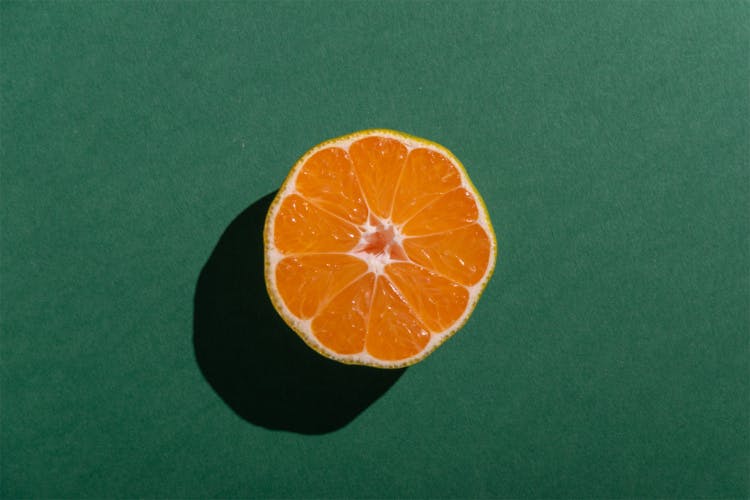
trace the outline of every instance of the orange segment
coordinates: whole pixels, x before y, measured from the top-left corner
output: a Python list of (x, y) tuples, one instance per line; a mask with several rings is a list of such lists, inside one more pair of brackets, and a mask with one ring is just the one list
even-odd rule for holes
[(403, 247), (409, 258), (416, 263), (441, 274), (448, 278), (464, 285), (475, 285), (486, 273), (488, 266), (491, 248), (491, 240), (485, 231), (477, 223), (466, 227), (436, 235), (408, 238), (404, 240)]
[(352, 161), (361, 187), (371, 211), (380, 218), (388, 218), (391, 214), (391, 208), (397, 183), (407, 155), (407, 148), (397, 140), (376, 136), (355, 141), (349, 148), (349, 154)]
[(447, 192), (451, 191), (461, 185), (461, 178), (458, 170), (446, 156), (434, 150), (422, 148), (411, 150), (405, 163), (404, 168), (395, 197), (392, 218), (394, 223), (401, 224), (413, 216), (428, 204)]
[(396, 263), (386, 266), (385, 271), (391, 280), (419, 319), (433, 332), (441, 332), (458, 320), (465, 310), (469, 299), (469, 294), (466, 288), (443, 277), (411, 263)]
[(368, 352), (374, 357), (385, 360), (401, 360), (414, 356), (424, 349), (430, 339), (430, 334), (415, 316), (411, 309), (398, 294), (391, 282), (383, 276), (378, 276), (370, 315), (366, 347)]
[(298, 195), (292, 194), (284, 200), (276, 215), (274, 229), (274, 239), (277, 249), (284, 253), (300, 253), (345, 251), (352, 250), (359, 240), (359, 232), (356, 227), (316, 207), (311, 203)]
[(285, 258), (278, 263), (276, 270), (276, 284), (282, 298), (291, 312), (298, 317), (304, 319), (312, 317), (321, 305), (367, 271), (367, 264), (362, 260), (352, 256), (343, 254), (311, 254)]
[(478, 217), (477, 206), (472, 194), (464, 188), (458, 188), (442, 196), (416, 214), (402, 229), (403, 233), (409, 236), (430, 234), (449, 231), (476, 222)]
[(361, 352), (364, 348), (367, 329), (367, 319), (371, 307), (372, 295), (375, 278), (372, 273), (368, 273), (333, 298), (313, 320), (311, 325), (314, 336), (327, 348), (338, 354), (353, 354)]
[(296, 189), (304, 198), (313, 202), (318, 206), (354, 223), (359, 224), (366, 222), (368, 215), (368, 211), (349, 157), (343, 149), (337, 148), (326, 148), (312, 155), (303, 166), (296, 180)]

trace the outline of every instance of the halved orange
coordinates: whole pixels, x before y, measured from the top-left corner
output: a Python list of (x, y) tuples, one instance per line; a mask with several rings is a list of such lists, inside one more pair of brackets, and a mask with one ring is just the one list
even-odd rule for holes
[(396, 131), (380, 129), (358, 132), (321, 143), (302, 156), (293, 167), (268, 211), (264, 233), (266, 285), (274, 306), (289, 326), (312, 348), (330, 358), (345, 363), (387, 368), (405, 367), (423, 359), (466, 323), (493, 271), (496, 257), (496, 239), (484, 202), (457, 158), (441, 145)]

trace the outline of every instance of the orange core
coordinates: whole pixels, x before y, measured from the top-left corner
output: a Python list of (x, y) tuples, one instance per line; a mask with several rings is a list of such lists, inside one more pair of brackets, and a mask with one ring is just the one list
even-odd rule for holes
[(364, 233), (364, 241), (360, 247), (359, 251), (371, 254), (377, 256), (386, 256), (396, 260), (406, 260), (407, 258), (405, 253), (401, 246), (395, 241), (396, 237), (396, 230), (393, 226), (380, 223), (376, 223), (374, 231)]

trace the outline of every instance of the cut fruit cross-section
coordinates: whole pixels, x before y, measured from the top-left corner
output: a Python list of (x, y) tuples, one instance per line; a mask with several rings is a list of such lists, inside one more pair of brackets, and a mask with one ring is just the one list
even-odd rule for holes
[(335, 361), (384, 368), (399, 368), (420, 361), (455, 333), (468, 319), (493, 272), (498, 247), (486, 207), (460, 162), (443, 146), (396, 131), (379, 129), (359, 132), (325, 142), (313, 148), (295, 164), (268, 211), (264, 233), (266, 286), (275, 308), (290, 327), (312, 348)]

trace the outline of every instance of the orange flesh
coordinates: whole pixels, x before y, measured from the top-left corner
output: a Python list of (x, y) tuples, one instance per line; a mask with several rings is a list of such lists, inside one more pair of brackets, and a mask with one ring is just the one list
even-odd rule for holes
[(305, 198), (334, 214), (356, 224), (362, 224), (367, 220), (368, 210), (359, 188), (358, 180), (353, 171), (351, 161), (345, 151), (339, 148), (327, 148), (313, 155), (307, 162), (296, 181), (297, 188), (300, 192), (305, 193)]
[(349, 151), (352, 161), (352, 165), (367, 200), (368, 205), (373, 214), (381, 218), (386, 218), (390, 216), (393, 198), (403, 165), (407, 155), (407, 148), (397, 140), (379, 137), (371, 137), (357, 141), (350, 146)]
[(469, 298), (467, 289), (431, 271), (411, 263), (390, 263), (386, 268), (386, 272), (390, 279), (419, 318), (431, 331), (441, 331), (447, 328), (457, 320), (465, 309)]
[(427, 205), (407, 222), (403, 228), (403, 233), (410, 236), (415, 236), (445, 232), (460, 227), (465, 226), (477, 221), (478, 215), (476, 204), (470, 192), (462, 188), (458, 188), (441, 196)]
[(394, 206), (392, 217), (394, 223), (399, 224), (409, 219), (429, 203), (446, 193), (461, 186), (461, 182), (459, 173), (450, 160), (441, 154), (431, 150), (421, 148), (411, 151), (405, 165), (394, 200)]
[(284, 200), (277, 216), (274, 229), (275, 242), (278, 250), (284, 253), (298, 254), (320, 252), (348, 251), (354, 247), (359, 239), (360, 233), (357, 227), (323, 210), (311, 202), (297, 195), (293, 194)]
[[(473, 224), (469, 226), (444, 233), (420, 237), (409, 238), (404, 241), (404, 249), (411, 260), (416, 263), (434, 271), (460, 284), (469, 286), (477, 283), (484, 274), (491, 249), (490, 238), (481, 226)], [(467, 245), (465, 241), (471, 241), (472, 245)]]
[[(371, 272), (366, 275), (337, 295), (331, 301), (312, 321), (312, 328), (315, 335), (324, 345), (336, 352), (342, 354), (353, 354), (363, 351), (367, 334), (367, 324), (371, 307), (373, 286), (375, 278)], [(342, 331), (348, 334), (342, 335)]]
[(277, 286), (281, 295), (285, 298), (287, 306), (293, 314), (303, 319), (308, 319), (315, 315), (321, 306), (367, 271), (367, 266), (362, 260), (355, 257), (343, 254), (310, 254), (284, 258), (278, 263), (277, 270)]
[(407, 358), (418, 354), (429, 341), (430, 333), (425, 327), (415, 316), (411, 308), (405, 302), (393, 284), (383, 276), (377, 278), (375, 294), (370, 313), (368, 333), (366, 344), (368, 352), (377, 358), (385, 360), (395, 360)]
[[(487, 270), (491, 249), (491, 238), (478, 222), (478, 208), (473, 194), (462, 187), (460, 173), (448, 158), (434, 150), (419, 147), (410, 151), (398, 140), (382, 137), (368, 137), (353, 142), (348, 151), (335, 147), (324, 148), (307, 159), (296, 178), (293, 193), (284, 198), (274, 220), (273, 236), (276, 247), (283, 256), (275, 268), (276, 285), (281, 298), (291, 313), (303, 320), (311, 319), (311, 331), (318, 341), (333, 352), (344, 355), (366, 352), (377, 359), (395, 361), (415, 356), (423, 350), (433, 334), (448, 330), (466, 310), (470, 295), (467, 288), (481, 280)], [(375, 258), (381, 265), (373, 269), (366, 261)]]

